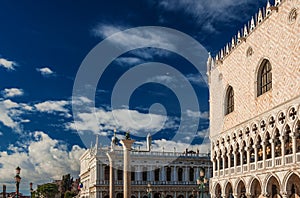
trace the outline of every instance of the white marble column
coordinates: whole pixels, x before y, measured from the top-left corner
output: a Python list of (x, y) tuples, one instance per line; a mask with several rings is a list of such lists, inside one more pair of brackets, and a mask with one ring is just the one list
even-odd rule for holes
[(272, 160), (272, 167), (275, 167), (275, 142), (272, 138), (272, 140), (270, 140), (271, 146)]
[(263, 156), (263, 169), (265, 169), (265, 165), (266, 155), (266, 147), (265, 142), (262, 142)]
[(114, 166), (115, 164), (114, 163), (116, 155), (114, 151), (111, 151), (107, 153), (107, 155), (109, 159), (110, 165), (109, 165), (110, 170), (109, 175), (109, 197), (111, 198), (115, 198), (115, 178), (114, 180), (115, 176), (114, 171), (115, 171)]
[(123, 147), (124, 162), (123, 181), (123, 192), (124, 198), (131, 198), (131, 185), (130, 164), (131, 160), (130, 159), (130, 153), (131, 147), (135, 140), (127, 139), (125, 140), (121, 140), (121, 143)]
[(282, 152), (281, 150), (282, 154), (282, 164), (280, 165), (284, 166), (285, 164), (285, 143), (284, 136), (280, 136), (281, 146), (281, 148)]
[(293, 133), (292, 132), (292, 137), (293, 149), (292, 147), (293, 151), (293, 162), (295, 165), (296, 161), (296, 154), (297, 149), (296, 145), (297, 147), (296, 142), (296, 136), (295, 135), (297, 134)]

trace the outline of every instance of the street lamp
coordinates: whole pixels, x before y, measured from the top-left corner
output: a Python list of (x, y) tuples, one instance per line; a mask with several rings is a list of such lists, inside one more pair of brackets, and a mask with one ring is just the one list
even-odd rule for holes
[(33, 193), (32, 195), (33, 191), (33, 187), (32, 189), (33, 186), (33, 183), (31, 181), (30, 183), (30, 190), (31, 198), (33, 197)]
[(195, 198), (196, 196), (196, 191), (193, 187), (192, 193), (192, 197)]
[(200, 168), (200, 175), (198, 179), (197, 178), (197, 183), (200, 193), (200, 198), (203, 198), (203, 194), (205, 186), (208, 182), (207, 178), (205, 178), (205, 173), (203, 168)]
[(148, 183), (147, 188), (148, 198), (151, 198), (152, 197), (152, 193), (151, 195), (152, 191), (151, 185), (152, 184)]
[(21, 181), (20, 173), (21, 169), (19, 166), (16, 168), (16, 174), (15, 178), (16, 186), (16, 198), (20, 197), (19, 196), (19, 185)]

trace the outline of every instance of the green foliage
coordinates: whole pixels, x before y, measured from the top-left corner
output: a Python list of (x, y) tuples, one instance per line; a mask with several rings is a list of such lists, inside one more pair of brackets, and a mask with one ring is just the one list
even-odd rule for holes
[(41, 195), (47, 198), (52, 198), (56, 196), (54, 195), (57, 195), (59, 191), (58, 190), (58, 185), (53, 183), (46, 183), (48, 184), (39, 185), (37, 189), (37, 194), (41, 196)]
[(77, 195), (75, 192), (67, 191), (66, 191), (64, 195), (64, 198), (71, 198)]

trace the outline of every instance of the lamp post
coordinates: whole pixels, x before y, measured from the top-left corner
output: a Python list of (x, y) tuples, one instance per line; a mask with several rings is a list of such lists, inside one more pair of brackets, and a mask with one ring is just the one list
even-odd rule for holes
[(200, 198), (203, 198), (203, 194), (205, 187), (205, 186), (208, 182), (207, 178), (205, 178), (205, 172), (203, 168), (200, 168), (200, 175), (198, 179), (197, 178), (197, 183), (200, 193)]
[(16, 198), (20, 197), (19, 196), (19, 185), (21, 181), (20, 173), (21, 169), (19, 166), (16, 168), (16, 174), (15, 178), (16, 186)]
[(195, 196), (196, 194), (196, 191), (193, 187), (192, 194), (193, 198), (197, 197)]
[(152, 184), (148, 183), (147, 188), (148, 198), (151, 198), (152, 197), (152, 193), (151, 195), (152, 191), (151, 185)]
[(33, 193), (32, 195), (33, 192), (33, 187), (32, 189), (33, 185), (33, 184), (34, 183), (30, 182), (30, 193), (31, 197), (30, 195), (31, 198), (33, 197)]

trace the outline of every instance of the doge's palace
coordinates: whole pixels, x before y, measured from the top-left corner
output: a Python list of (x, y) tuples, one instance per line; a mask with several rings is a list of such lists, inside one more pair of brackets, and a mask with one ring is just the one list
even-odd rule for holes
[(212, 197), (299, 197), (300, 193), (300, 57), (300, 0), (275, 0), (275, 5), (267, 3), (266, 7), (260, 9), (252, 18), (232, 39), (214, 58), (209, 57), (207, 66), (210, 90), (210, 117), (211, 159), (213, 163), (213, 177), (210, 182), (210, 189)]

